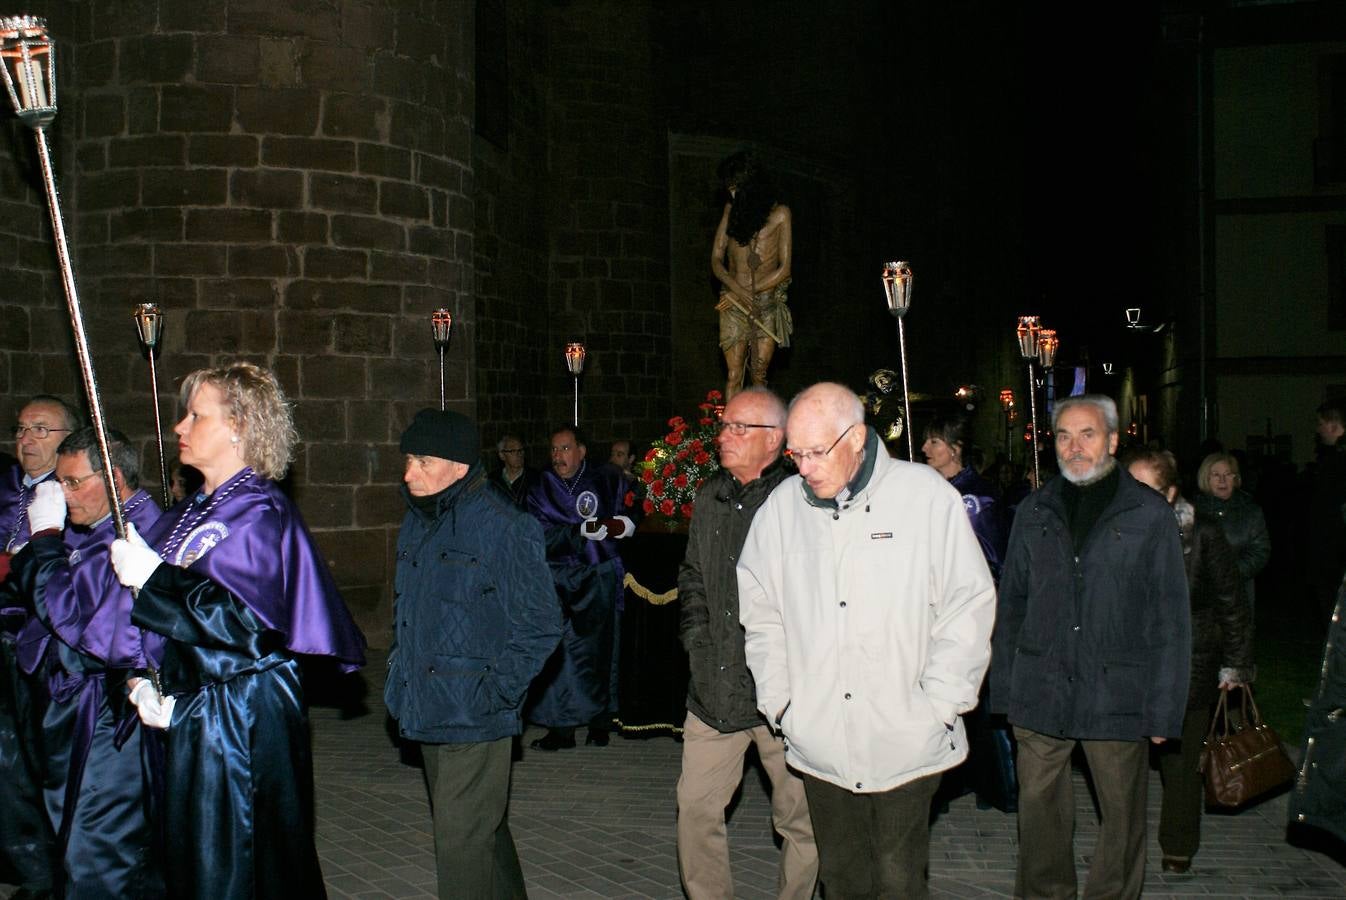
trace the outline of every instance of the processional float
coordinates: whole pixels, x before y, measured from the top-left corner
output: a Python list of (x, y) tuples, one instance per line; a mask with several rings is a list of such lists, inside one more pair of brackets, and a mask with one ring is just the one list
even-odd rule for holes
[(113, 467), (101, 401), (87, 339), (52, 168), (46, 128), (57, 115), (54, 46), (48, 34), (45, 19), (33, 16), (0, 17), (0, 67), (6, 92), (19, 120), (34, 132), (58, 261), (82, 379), (88, 402), (112, 518), (117, 535), (125, 538), (126, 528), (123, 513), (112, 474)]

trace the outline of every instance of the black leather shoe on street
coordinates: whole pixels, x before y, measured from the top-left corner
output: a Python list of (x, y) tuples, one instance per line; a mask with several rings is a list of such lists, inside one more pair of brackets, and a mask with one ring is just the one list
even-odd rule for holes
[(1190, 858), (1171, 857), (1165, 856), (1162, 861), (1162, 868), (1165, 873), (1180, 874), (1186, 873), (1190, 870), (1191, 862)]
[(586, 746), (594, 746), (605, 747), (609, 745), (610, 739), (609, 731), (602, 729), (590, 728), (588, 731), (585, 742)]
[(576, 744), (573, 734), (566, 735), (550, 729), (547, 734), (542, 737), (531, 742), (530, 746), (535, 749), (548, 752), (553, 752), (561, 750), (574, 748)]

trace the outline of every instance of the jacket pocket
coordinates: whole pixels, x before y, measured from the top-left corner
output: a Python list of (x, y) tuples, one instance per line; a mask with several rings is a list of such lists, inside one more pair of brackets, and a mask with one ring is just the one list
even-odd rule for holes
[(1130, 717), (1135, 719), (1138, 725), (1144, 710), (1148, 669), (1144, 663), (1129, 659), (1103, 660), (1099, 675), (1098, 704), (1096, 708), (1114, 724), (1119, 724), (1119, 717)]
[(434, 655), (423, 674), (420, 709), (423, 727), (474, 727), (502, 706), (496, 691), (490, 689), (485, 680), (493, 676), (489, 659), (452, 655)]
[(1053, 689), (1050, 669), (1049, 657), (1041, 651), (1021, 645), (1016, 648), (1012, 661), (1009, 703), (1012, 717), (1014, 712), (1041, 708), (1043, 694)]

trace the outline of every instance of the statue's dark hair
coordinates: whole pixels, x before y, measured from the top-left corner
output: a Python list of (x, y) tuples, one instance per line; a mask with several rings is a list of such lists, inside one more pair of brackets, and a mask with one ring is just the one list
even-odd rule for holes
[(717, 173), (725, 190), (736, 189), (736, 195), (731, 196), (727, 235), (742, 246), (747, 246), (755, 234), (764, 227), (772, 210), (777, 202), (776, 190), (755, 155), (749, 151), (741, 151), (724, 159), (719, 165)]

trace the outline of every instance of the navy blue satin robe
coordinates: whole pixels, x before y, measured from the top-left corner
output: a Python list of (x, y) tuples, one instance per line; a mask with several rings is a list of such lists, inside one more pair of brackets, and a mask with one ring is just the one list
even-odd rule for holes
[(158, 567), (140, 591), (134, 606), (133, 621), (164, 638), (155, 651), (164, 692), (177, 698), (170, 728), (166, 732), (164, 819), (166, 838), (165, 871), (170, 897), (206, 900), (321, 898), (326, 896), (314, 843), (313, 787), (309, 729), (297, 654), (331, 655), (347, 670), (363, 665), (365, 644), (295, 508), (273, 483), (246, 469), (207, 496), (185, 500), (164, 517), (147, 538), (169, 564)]
[[(51, 698), (43, 719), (46, 809), (56, 833), (62, 869), (57, 894), (69, 900), (121, 897), (156, 899), (164, 895), (163, 882), (152, 856), (152, 826), (149, 815), (152, 777), (148, 756), (142, 752), (142, 727), (124, 696), (127, 673), (146, 668), (140, 630), (130, 622), (131, 596), (111, 570), (107, 549), (115, 534), (110, 516), (90, 529), (68, 526), (64, 536), (39, 535), (14, 560), (13, 578), (32, 603), (33, 615), (18, 638), (18, 662), (25, 673), (45, 676)], [(124, 503), (125, 517), (141, 531), (151, 528), (162, 512), (147, 493), (140, 490)]]
[[(20, 676), (14, 642), (28, 617), (23, 600), (8, 578), (0, 582), (0, 882), (17, 883), (37, 890), (51, 887), (58, 865), (55, 836), (46, 815), (42, 794), (41, 720), (47, 703), (45, 685)], [(4, 553), (6, 570), (10, 555), (28, 542), (30, 535), (26, 510), (33, 497), (32, 488), (23, 484), (24, 472), (17, 463), (0, 473), (0, 553)], [(44, 481), (55, 473), (49, 473), (37, 481)]]
[(569, 485), (549, 469), (529, 490), (527, 508), (543, 525), (548, 561), (564, 616), (562, 641), (533, 683), (524, 716), (528, 721), (551, 728), (584, 725), (616, 712), (614, 651), (616, 638), (618, 600), (622, 592), (623, 568), (614, 537), (592, 542), (579, 535), (579, 524), (587, 518), (605, 519), (616, 515), (632, 515), (622, 504), (626, 488), (615, 473), (585, 463)]

